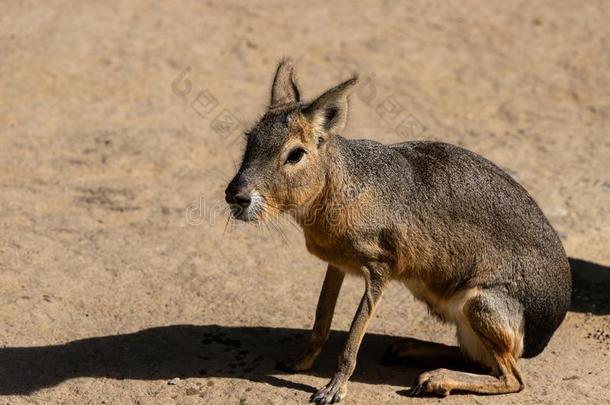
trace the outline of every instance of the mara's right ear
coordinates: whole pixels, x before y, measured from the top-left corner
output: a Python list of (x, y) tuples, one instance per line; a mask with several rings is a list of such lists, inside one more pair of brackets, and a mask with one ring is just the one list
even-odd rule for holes
[(294, 67), (289, 59), (284, 59), (279, 65), (276, 71), (271, 91), (271, 101), (270, 105), (271, 107), (283, 104), (298, 103), (300, 100), (300, 93), (296, 81)]
[(318, 135), (322, 137), (321, 141), (324, 141), (333, 135), (337, 134), (344, 129), (347, 122), (348, 108), (348, 96), (350, 91), (358, 81), (358, 77), (355, 76), (350, 79), (327, 91), (315, 100), (303, 110), (303, 114), (312, 124)]

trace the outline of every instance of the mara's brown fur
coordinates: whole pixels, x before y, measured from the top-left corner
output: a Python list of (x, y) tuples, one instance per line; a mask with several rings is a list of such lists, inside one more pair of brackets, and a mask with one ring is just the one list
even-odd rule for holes
[(280, 364), (285, 371), (299, 371), (311, 368), (329, 334), (335, 304), (346, 272), (363, 277), (365, 290), (355, 316), (335, 375), (328, 384), (311, 397), (315, 403), (339, 402), (346, 394), (346, 384), (356, 365), (356, 355), (368, 323), (387, 285), (393, 280), (401, 282), (439, 318), (456, 326), (459, 348), (408, 339), (400, 340), (388, 350), (388, 358), (408, 358), (434, 353), (453, 359), (469, 359), (490, 368), (489, 376), (441, 369), (421, 374), (411, 394), (433, 393), (445, 396), (454, 390), (488, 394), (515, 392), (525, 387), (518, 358), (534, 356), (542, 351), (565, 316), (571, 291), (571, 282), (567, 258), (558, 237), (534, 201), (524, 189), (495, 165), (474, 153), (444, 143), (412, 142), (387, 146), (371, 141), (345, 139), (339, 135), (347, 120), (347, 94), (356, 82), (355, 78), (334, 87), (310, 103), (302, 103), (292, 66), (286, 60), (278, 66), (272, 88), (271, 107), (247, 136), (247, 145), (240, 169), (227, 188), (226, 197), (236, 218), (248, 221), (264, 220), (288, 212), (303, 229), (307, 250), (329, 264), (316, 311), (316, 318), (307, 348), (298, 358)]

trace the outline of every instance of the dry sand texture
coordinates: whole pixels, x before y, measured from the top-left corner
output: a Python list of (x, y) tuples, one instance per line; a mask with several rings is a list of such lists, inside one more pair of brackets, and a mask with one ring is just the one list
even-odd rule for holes
[[(479, 152), (507, 170), (531, 192), (560, 233), (577, 275), (574, 306), (543, 355), (523, 362), (528, 385), (520, 394), (495, 397), (453, 396), (442, 403), (596, 404), (610, 401), (610, 40), (610, 4), (606, 1), (385, 1), (381, 2), (319, 1), (197, 1), (181, 2), (109, 1), (0, 1), (0, 391), (2, 404), (124, 404), (303, 403), (332, 373), (344, 333), (336, 331), (314, 371), (288, 376), (272, 370), (275, 362), (299, 350), (310, 326), (325, 265), (306, 253), (300, 233), (290, 225), (282, 224), (282, 232), (237, 224), (225, 230), (223, 192), (243, 148), (240, 132), (265, 109), (273, 69), (282, 55), (296, 59), (304, 96), (312, 97), (358, 68), (364, 82), (352, 99), (352, 115), (345, 135), (391, 142), (414, 138), (452, 142)], [(386, 294), (365, 338), (356, 372), (350, 383), (347, 403), (434, 403), (438, 398), (410, 399), (402, 395), (424, 366), (384, 367), (378, 362), (387, 345), (398, 335), (453, 342), (453, 330), (429, 318), (424, 308), (397, 284)], [(338, 303), (335, 330), (346, 331), (362, 291), (361, 279), (348, 279)]]

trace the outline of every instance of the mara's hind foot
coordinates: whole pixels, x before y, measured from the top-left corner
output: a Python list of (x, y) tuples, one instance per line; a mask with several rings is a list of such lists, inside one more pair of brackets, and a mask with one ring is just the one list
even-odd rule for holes
[(463, 364), (469, 361), (461, 352), (459, 348), (455, 346), (451, 346), (433, 342), (425, 341), (413, 338), (401, 338), (389, 346), (383, 358), (382, 363), (386, 365), (391, 365), (399, 363), (404, 363), (413, 361), (418, 363), (427, 362), (439, 363), (443, 362)]
[(444, 369), (439, 369), (422, 373), (410, 391), (410, 395), (431, 394), (446, 396), (455, 391), (485, 394), (497, 394), (517, 392), (523, 389), (524, 385), (522, 376), (517, 362), (522, 350), (523, 337), (520, 328), (522, 314), (514, 300), (502, 294), (491, 291), (483, 291), (466, 302), (456, 323), (458, 338), (463, 351), (474, 360), (491, 368), (491, 376)]
[(511, 374), (498, 376), (476, 374), (445, 369), (437, 369), (432, 371), (422, 373), (418, 378), (417, 383), (413, 386), (409, 392), (409, 396), (417, 396), (423, 394), (431, 394), (441, 396), (448, 396), (454, 390), (458, 391), (485, 394), (497, 394), (517, 392), (523, 388), (522, 384), (516, 376)]

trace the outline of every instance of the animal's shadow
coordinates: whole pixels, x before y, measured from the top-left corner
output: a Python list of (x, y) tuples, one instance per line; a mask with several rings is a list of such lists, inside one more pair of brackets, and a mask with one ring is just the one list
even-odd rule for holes
[[(82, 339), (59, 345), (35, 347), (0, 347), (0, 395), (27, 394), (43, 388), (53, 386), (71, 378), (82, 377), (103, 377), (116, 379), (169, 380), (174, 378), (201, 377), (211, 376), (241, 378), (273, 385), (313, 392), (316, 388), (289, 381), (273, 368), (277, 362), (295, 354), (304, 346), (308, 330), (262, 327), (230, 327), (214, 325), (173, 325), (146, 329), (135, 333)], [(407, 367), (403, 365), (388, 367), (380, 364), (384, 351), (397, 337), (370, 333), (365, 336), (359, 355), (359, 365), (351, 380), (375, 384), (388, 384), (406, 387), (411, 384), (420, 372), (439, 366), (432, 363)], [(574, 278), (574, 296), (571, 310), (601, 314), (610, 314), (610, 268), (578, 259), (570, 259)], [(346, 337), (345, 332), (333, 332), (313, 371), (307, 373), (330, 378), (335, 368), (337, 355)]]
[(572, 273), (573, 285), (572, 302), (570, 310), (577, 312), (589, 312), (598, 315), (605, 315), (610, 314), (610, 267), (575, 258), (569, 258)]
[[(101, 377), (117, 379), (154, 380), (170, 380), (174, 378), (203, 377), (223, 377), (238, 378), (306, 391), (313, 392), (315, 387), (294, 383), (283, 377), (281, 372), (274, 369), (277, 362), (297, 353), (303, 348), (308, 334), (308, 330), (264, 327), (230, 327), (215, 325), (194, 326), (190, 325), (173, 325), (146, 329), (135, 333), (111, 336), (96, 337), (74, 341), (61, 345), (37, 347), (17, 347), (0, 349), (0, 395), (22, 395), (78, 377)], [(358, 381), (409, 386), (421, 369), (381, 366), (380, 361), (386, 348), (397, 337), (375, 334), (366, 334), (359, 357), (359, 366), (352, 379)], [(333, 332), (313, 371), (307, 372), (320, 376), (330, 377), (335, 369), (338, 352), (346, 337), (345, 332)]]

